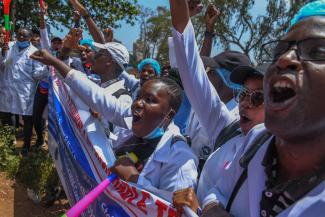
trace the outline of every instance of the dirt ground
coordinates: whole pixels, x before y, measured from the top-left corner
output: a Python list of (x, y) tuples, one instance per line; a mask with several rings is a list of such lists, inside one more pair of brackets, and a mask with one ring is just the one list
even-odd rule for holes
[[(54, 205), (48, 208), (40, 204), (36, 204), (28, 198), (27, 193), (27, 189), (25, 188), (14, 180), (10, 180), (10, 179), (6, 177), (5, 173), (0, 172), (0, 217), (60, 217), (69, 207), (68, 201), (64, 200), (56, 201)], [(16, 146), (19, 150), (22, 146), (22, 139), (17, 139), (17, 144)], [(35, 142), (35, 137), (33, 135), (32, 144)], [(47, 136), (46, 134), (45, 140), (47, 140)]]
[(27, 197), (27, 190), (18, 183), (14, 181), (7, 178), (4, 173), (0, 173), (0, 217), (59, 217), (65, 212), (68, 207), (68, 204), (66, 200), (57, 201), (54, 205), (49, 208), (47, 208), (39, 204), (36, 204)]

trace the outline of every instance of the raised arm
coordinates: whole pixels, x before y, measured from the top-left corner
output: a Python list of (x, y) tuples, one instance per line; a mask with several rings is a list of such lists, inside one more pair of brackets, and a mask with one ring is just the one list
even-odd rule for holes
[(182, 33), (184, 30), (190, 19), (190, 16), (188, 8), (188, 1), (186, 0), (170, 0), (170, 8), (172, 16), (172, 23), (174, 28), (180, 33)]
[(220, 99), (215, 89), (209, 80), (199, 53), (192, 24), (190, 21), (189, 16), (187, 0), (170, 0), (172, 20), (174, 28), (173, 31), (174, 44), (177, 63), (184, 88), (185, 91), (194, 110), (195, 111), (200, 123), (204, 128), (209, 137), (215, 139), (223, 128), (232, 122), (235, 118), (229, 112), (225, 105)]
[(214, 30), (215, 24), (220, 13), (219, 11), (214, 5), (210, 4), (207, 9), (204, 19), (205, 19), (206, 29), (204, 36), (204, 39), (202, 47), (200, 53), (201, 56), (208, 56), (208, 58), (211, 54), (212, 47), (213, 43), (213, 40), (215, 36), (215, 34)]
[(77, 0), (70, 0), (70, 2), (73, 6), (80, 14), (84, 19), (88, 27), (89, 31), (93, 38), (93, 39), (95, 42), (104, 44), (105, 42), (104, 36), (103, 35), (100, 29), (99, 29), (94, 21), (85, 7)]
[(41, 8), (39, 17), (40, 19), (40, 32), (41, 40), (40, 38), (41, 48), (48, 50), (49, 52), (51, 46), (49, 38), (48, 33), (46, 26), (45, 16), (47, 13), (48, 6), (47, 5), (44, 1), (43, 3), (43, 8)]
[(129, 110), (131, 106), (126, 106), (125, 101), (117, 99), (113, 96), (105, 93), (104, 89), (100, 87), (96, 84), (88, 79), (86, 75), (81, 72), (72, 69), (63, 62), (56, 58), (47, 51), (46, 50), (38, 51), (31, 55), (31, 58), (40, 62), (46, 65), (50, 65), (56, 68), (56, 69), (65, 79), (65, 81), (76, 94), (92, 109), (96, 111), (105, 116), (107, 120), (114, 124), (124, 128), (129, 128), (123, 118), (131, 116), (130, 110)]

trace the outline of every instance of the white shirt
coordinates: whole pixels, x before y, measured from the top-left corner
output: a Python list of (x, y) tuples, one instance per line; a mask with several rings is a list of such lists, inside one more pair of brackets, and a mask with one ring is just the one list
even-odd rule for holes
[[(65, 79), (65, 81), (84, 102), (93, 110), (99, 113), (108, 121), (115, 125), (126, 129), (130, 129), (130, 126), (125, 122), (126, 117), (131, 117), (131, 110), (130, 110), (132, 101), (131, 97), (127, 95), (123, 95), (118, 99), (111, 94), (122, 87), (123, 81), (119, 82), (107, 89), (102, 88), (90, 80), (88, 78), (85, 74), (79, 71), (72, 69), (68, 74)], [(128, 139), (132, 134), (131, 130), (120, 132), (116, 132), (117, 140), (113, 141), (113, 147), (117, 147), (121, 142)]]
[[(182, 141), (178, 141), (173, 144), (171, 144), (173, 137), (181, 135), (179, 128), (172, 122), (168, 127), (165, 133), (159, 142), (156, 149), (149, 158), (142, 171), (140, 174), (137, 184), (141, 185), (146, 189), (162, 196), (166, 195), (164, 191), (171, 193), (184, 188), (192, 187), (196, 190), (197, 178), (197, 169), (198, 161), (196, 156), (191, 150), (186, 142)], [(171, 202), (171, 197), (167, 199)]]
[(23, 50), (19, 51), (17, 44), (15, 43), (8, 52), (7, 56), (3, 59), (2, 63), (3, 70), (0, 76), (0, 111), (5, 112), (9, 112), (14, 114), (25, 115), (32, 115), (34, 97), (36, 90), (37, 84), (39, 80), (48, 76), (49, 71), (47, 66), (45, 66), (40, 63), (29, 58), (30, 55), (38, 49), (31, 45)]
[[(216, 140), (222, 129), (237, 119), (235, 115), (231, 114), (224, 103), (222, 102), (215, 89), (209, 80), (207, 75), (197, 47), (194, 31), (191, 21), (190, 20), (183, 33), (180, 33), (173, 29), (174, 44), (177, 63), (184, 88), (189, 99), (198, 121), (195, 121), (197, 126), (202, 126), (203, 130), (207, 137), (202, 144), (206, 143), (212, 151)], [(222, 169), (230, 165), (236, 155), (243, 152), (242, 142), (246, 137), (242, 134), (239, 135), (231, 139), (213, 154), (208, 160), (202, 172), (198, 189), (199, 202), (204, 206), (205, 198), (209, 196), (209, 191), (220, 181), (222, 174)], [(206, 199), (208, 203), (212, 201), (211, 197)], [(214, 200), (220, 200), (215, 197)]]
[(132, 98), (135, 99), (136, 99), (138, 92), (140, 88), (140, 79), (138, 79), (133, 75), (128, 74), (126, 71), (123, 71), (120, 77), (125, 80), (125, 86), (129, 89), (132, 94)]
[[(262, 164), (268, 147), (272, 139), (272, 136), (260, 147), (248, 165), (248, 173), (247, 178), (239, 190), (231, 207), (230, 214), (237, 217), (260, 217), (261, 213), (260, 204), (262, 193), (265, 188), (265, 183), (266, 179), (265, 168)], [(325, 181), (323, 181), (306, 195), (287, 209), (281, 212), (277, 217), (320, 217), (324, 215), (325, 211)], [(226, 206), (232, 191), (238, 179), (242, 173), (243, 169), (239, 164), (239, 161), (242, 156), (241, 154), (237, 154), (234, 159), (232, 164), (227, 169), (223, 171), (222, 175), (223, 177), (215, 188), (210, 191), (210, 195), (215, 195), (218, 200), (225, 206)], [(254, 143), (256, 138), (258, 138), (267, 131), (266, 130), (263, 124), (255, 126), (248, 134), (242, 146), (244, 154)]]

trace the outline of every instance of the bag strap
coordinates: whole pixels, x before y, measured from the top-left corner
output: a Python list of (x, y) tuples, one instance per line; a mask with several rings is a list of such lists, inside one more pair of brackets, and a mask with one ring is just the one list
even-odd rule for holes
[[(131, 93), (127, 90), (123, 88), (122, 88), (118, 90), (111, 95), (118, 99), (119, 97), (123, 95), (127, 95), (131, 96)], [(114, 126), (111, 122), (107, 123), (109, 124), (109, 128), (110, 132), (113, 132), (114, 128)]]
[(240, 128), (239, 121), (237, 120), (235, 121), (234, 121), (230, 124), (224, 128), (222, 130), (218, 136), (215, 143), (213, 152), (214, 151), (220, 147), (227, 142), (227, 141), (240, 134), (241, 132), (237, 130)]
[(130, 92), (127, 90), (122, 88), (118, 90), (112, 94), (114, 97), (118, 99), (119, 97), (123, 95), (127, 95), (131, 96)]
[(270, 132), (266, 132), (256, 139), (251, 147), (245, 153), (241, 158), (239, 161), (240, 164), (244, 169), (242, 173), (236, 183), (234, 187), (226, 207), (226, 211), (230, 212), (231, 207), (241, 187), (247, 178), (248, 172), (248, 165), (259, 149), (272, 135)]

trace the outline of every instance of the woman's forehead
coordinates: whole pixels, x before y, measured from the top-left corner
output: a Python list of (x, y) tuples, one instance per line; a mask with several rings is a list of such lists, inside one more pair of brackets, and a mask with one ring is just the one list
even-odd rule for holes
[(306, 18), (300, 21), (290, 29), (286, 36), (284, 36), (283, 40), (293, 41), (297, 41), (302, 40), (308, 38), (315, 38), (324, 37), (325, 39), (325, 16), (318, 16), (316, 17), (312, 17)]

